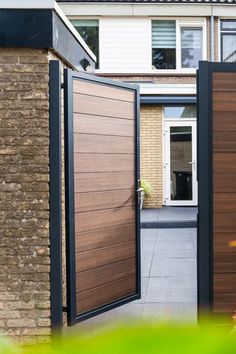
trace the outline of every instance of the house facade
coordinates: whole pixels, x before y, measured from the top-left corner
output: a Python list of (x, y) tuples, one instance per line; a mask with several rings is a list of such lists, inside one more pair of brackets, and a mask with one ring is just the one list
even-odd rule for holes
[(97, 55), (96, 74), (98, 75), (128, 82), (134, 82), (140, 84), (141, 102), (140, 110), (141, 116), (141, 178), (149, 183), (152, 188), (152, 196), (145, 201), (145, 206), (151, 208), (161, 207), (165, 205), (180, 206), (197, 206), (197, 146), (196, 141), (197, 121), (196, 76), (199, 60), (232, 62), (236, 61), (236, 0), (220, 1), (216, 0), (188, 1), (181, 0), (175, 1), (146, 0), (120, 1), (69, 1), (57, 1), (64, 12), (92, 50)]

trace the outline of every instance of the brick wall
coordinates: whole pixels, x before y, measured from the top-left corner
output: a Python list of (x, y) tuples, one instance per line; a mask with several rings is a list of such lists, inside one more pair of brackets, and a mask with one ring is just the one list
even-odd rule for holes
[(153, 192), (151, 197), (145, 200), (144, 206), (150, 208), (162, 207), (163, 203), (163, 134), (163, 129), (162, 106), (154, 105), (148, 105), (144, 106), (141, 106), (141, 178), (145, 180), (151, 184)]
[(0, 321), (1, 333), (20, 339), (31, 340), (34, 335), (36, 340), (48, 340), (50, 332), (50, 287), (49, 224), (49, 96), (48, 82), (49, 78), (48, 53), (44, 50), (12, 49), (1, 49), (0, 54), (0, 160), (1, 167), (0, 196), (0, 256)]
[(129, 76), (121, 75), (117, 76), (113, 75), (112, 76), (103, 74), (99, 76), (108, 77), (108, 76), (112, 79), (121, 81), (136, 82), (146, 81), (150, 82), (157, 84), (196, 84), (196, 76), (194, 75), (172, 75), (172, 76), (160, 74), (153, 74), (148, 76), (142, 75), (143, 76), (135, 75)]
[[(218, 62), (219, 60), (219, 33), (218, 28), (219, 20), (216, 16), (214, 19), (214, 61)], [(211, 17), (207, 18), (207, 60), (211, 60), (210, 50), (211, 44), (211, 34), (210, 36), (211, 22), (210, 18)]]
[(214, 27), (214, 37), (215, 43), (214, 47), (215, 51), (214, 56), (215, 54), (215, 61), (218, 62), (219, 60), (219, 48), (220, 50), (219, 45), (219, 18), (215, 18)]

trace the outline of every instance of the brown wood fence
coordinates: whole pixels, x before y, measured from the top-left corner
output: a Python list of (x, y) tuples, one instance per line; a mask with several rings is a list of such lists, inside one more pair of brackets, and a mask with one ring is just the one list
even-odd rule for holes
[(236, 64), (202, 62), (199, 71), (198, 90), (199, 100), (198, 104), (199, 112), (198, 148), (199, 154), (199, 171), (198, 175), (199, 185), (199, 221), (198, 244), (199, 296), (199, 305), (214, 314), (229, 314), (229, 318), (236, 309), (236, 248), (232, 248), (232, 241), (236, 240)]

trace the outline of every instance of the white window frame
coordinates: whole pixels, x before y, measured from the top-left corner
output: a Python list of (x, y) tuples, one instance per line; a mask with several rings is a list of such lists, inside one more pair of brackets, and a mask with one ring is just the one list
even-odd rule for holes
[[(198, 68), (181, 68), (181, 28), (202, 28), (202, 60), (207, 60), (207, 44), (206, 19), (204, 18), (198, 19), (200, 18), (169, 18), (159, 17), (157, 18), (152, 18), (151, 21), (151, 28), (152, 28), (152, 21), (159, 20), (165, 21), (166, 20), (172, 20), (176, 22), (176, 69), (158, 69), (152, 68), (152, 72), (159, 73), (169, 73), (167, 74), (174, 73), (172, 74), (181, 73), (191, 73), (195, 74)], [(152, 33), (152, 29), (151, 29), (151, 33)], [(152, 52), (152, 47), (151, 50)]]
[(232, 17), (234, 16), (230, 17), (222, 17), (218, 19), (218, 49), (219, 47), (218, 56), (218, 61), (221, 62), (222, 60), (222, 33), (236, 33), (236, 31), (226, 31), (228, 30), (222, 31), (221, 28), (221, 20), (229, 20), (236, 21), (236, 17)]

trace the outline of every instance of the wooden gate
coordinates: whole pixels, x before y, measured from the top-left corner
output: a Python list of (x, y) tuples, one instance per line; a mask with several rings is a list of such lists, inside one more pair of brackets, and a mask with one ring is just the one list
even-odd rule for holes
[(202, 62), (199, 67), (198, 80), (198, 143), (199, 169), (198, 173), (199, 187), (198, 263), (199, 295), (199, 306), (215, 314), (227, 314), (231, 316), (236, 309), (236, 248), (232, 248), (232, 241), (236, 240), (236, 64), (222, 63), (212, 63)]
[(97, 314), (136, 299), (140, 298), (140, 280), (139, 211), (137, 194), (139, 175), (139, 128), (138, 124), (139, 102), (139, 95), (136, 86), (127, 85), (89, 75), (65, 70), (65, 130), (66, 154), (65, 158), (66, 168), (66, 213), (67, 245), (67, 285), (68, 317), (70, 325)]

